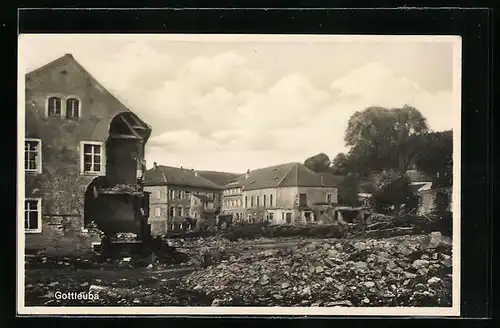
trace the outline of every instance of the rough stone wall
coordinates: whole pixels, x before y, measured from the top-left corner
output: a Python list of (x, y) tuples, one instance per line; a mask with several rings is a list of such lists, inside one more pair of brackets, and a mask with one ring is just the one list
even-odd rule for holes
[(42, 234), (33, 234), (27, 233), (25, 245), (26, 250), (33, 250), (41, 253), (63, 255), (70, 254), (87, 253), (91, 251), (91, 243), (99, 241), (100, 237), (93, 236), (87, 232), (82, 232), (82, 222), (78, 217), (43, 216), (42, 221)]
[[(82, 248), (81, 243), (90, 246), (89, 234), (79, 232), (83, 226), (83, 213), (84, 195), (88, 185), (97, 176), (80, 174), (80, 141), (96, 141), (105, 142), (107, 138), (111, 119), (117, 114), (127, 110), (117, 100), (109, 95), (107, 91), (97, 84), (70, 59), (67, 58), (56, 65), (26, 76), (25, 103), (26, 115), (25, 138), (38, 138), (42, 140), (42, 174), (25, 173), (25, 197), (42, 197), (42, 232), (26, 234), (26, 246), (52, 249), (79, 252)], [(53, 95), (64, 97), (75, 96), (79, 99), (81, 116), (78, 120), (69, 120), (64, 117), (46, 117), (46, 99)], [(62, 223), (60, 219), (55, 219), (56, 215), (65, 215), (67, 224)]]

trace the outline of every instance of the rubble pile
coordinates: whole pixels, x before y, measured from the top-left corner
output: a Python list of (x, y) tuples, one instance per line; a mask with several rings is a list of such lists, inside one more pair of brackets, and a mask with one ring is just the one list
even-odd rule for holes
[(212, 299), (212, 305), (279, 306), (451, 306), (452, 282), (451, 240), (437, 231), (427, 235), (402, 236), (385, 239), (331, 239), (315, 240), (298, 239), (289, 247), (234, 253), (228, 259), (194, 272), (182, 278), (180, 285), (183, 289), (195, 291), (204, 294)]
[[(37, 276), (27, 275), (25, 283), (25, 295), (26, 305), (33, 306), (107, 306), (177, 306), (188, 305), (195, 306), (210, 305), (212, 301), (194, 291), (188, 291), (177, 288), (177, 281), (175, 277), (183, 273), (170, 273), (168, 278), (163, 274), (154, 275), (141, 273), (136, 271), (118, 275), (103, 271), (91, 274), (83, 271), (75, 271), (62, 274)], [(81, 294), (85, 297), (60, 298), (55, 294), (59, 291), (66, 292), (70, 291), (74, 294)], [(94, 295), (91, 299), (90, 294)]]

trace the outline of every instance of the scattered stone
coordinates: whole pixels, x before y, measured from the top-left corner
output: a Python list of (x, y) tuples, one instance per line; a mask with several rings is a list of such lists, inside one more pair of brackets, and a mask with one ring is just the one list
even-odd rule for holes
[(369, 288), (373, 288), (375, 285), (375, 283), (371, 281), (366, 282), (364, 283), (365, 287)]
[(223, 300), (215, 298), (212, 302), (211, 306), (218, 306), (222, 305)]
[(417, 277), (417, 274), (412, 273), (408, 272), (404, 272), (405, 277), (409, 279), (412, 279)]
[(428, 248), (437, 248), (440, 244), (442, 240), (442, 236), (441, 232), (431, 232), (429, 235), (429, 241)]
[(359, 262), (355, 262), (354, 265), (355, 268), (358, 269), (362, 270), (367, 268), (368, 267), (367, 263), (362, 261), (357, 261)]
[(329, 302), (324, 305), (327, 307), (352, 307), (353, 305), (351, 301), (347, 300), (343, 300), (341, 301)]
[(428, 266), (429, 265), (429, 261), (425, 260), (415, 260), (412, 265), (413, 267), (413, 268), (417, 269), (417, 270)]
[(430, 286), (435, 285), (441, 282), (441, 278), (435, 277), (430, 278), (428, 281), (427, 281)]
[(286, 282), (285, 282), (281, 284), (281, 288), (284, 289), (286, 289), (290, 287), (290, 283)]
[(309, 287), (304, 287), (306, 288), (302, 289), (301, 294), (304, 295), (310, 295), (311, 293), (311, 288)]

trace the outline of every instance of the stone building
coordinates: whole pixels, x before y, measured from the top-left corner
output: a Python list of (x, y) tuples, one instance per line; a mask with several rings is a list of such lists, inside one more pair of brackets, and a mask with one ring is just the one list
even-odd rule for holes
[(153, 234), (162, 234), (170, 230), (183, 229), (190, 219), (211, 220), (220, 209), (221, 195), (221, 186), (201, 176), (197, 171), (184, 168), (180, 168), (160, 165), (154, 163), (154, 167), (145, 172), (145, 190), (151, 193), (150, 204), (150, 214), (149, 221), (151, 228)]
[(322, 208), (326, 205), (332, 206), (338, 203), (338, 189), (333, 175), (316, 173), (299, 163), (287, 163), (246, 172), (223, 187), (222, 214), (233, 214), (235, 221), (252, 222), (264, 220), (272, 224), (296, 224), (312, 222), (317, 222), (314, 213), (316, 209)]
[(105, 232), (130, 232), (144, 235), (148, 233), (147, 219), (149, 206), (149, 196), (142, 189), (142, 176), (145, 169), (144, 156), (145, 146), (152, 129), (110, 93), (83, 67), (69, 54), (25, 75), (25, 151), (24, 155), (25, 177), (25, 250), (52, 253), (72, 253), (85, 252), (91, 249), (91, 237), (85, 227), (93, 220)]

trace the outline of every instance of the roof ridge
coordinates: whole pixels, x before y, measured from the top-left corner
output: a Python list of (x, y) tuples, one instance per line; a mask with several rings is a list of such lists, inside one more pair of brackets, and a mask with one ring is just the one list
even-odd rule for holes
[[(295, 165), (292, 165), (288, 171), (276, 185), (276, 187), (279, 187), (280, 185), (284, 180), (290, 173), (296, 165), (295, 164), (297, 163), (292, 163)], [(291, 163), (286, 163), (289, 164), (293, 164)], [(287, 164), (282, 164), (285, 165)]]
[(59, 57), (45, 64), (26, 73), (25, 72), (25, 76), (30, 76), (47, 68), (56, 64), (57, 64), (65, 59), (70, 58), (74, 59), (72, 55), (70, 54), (66, 54), (64, 55)]
[(134, 112), (126, 105), (120, 100), (114, 94), (109, 91), (107, 87), (106, 87), (90, 73), (88, 69), (87, 69), (75, 59), (73, 55), (68, 53), (44, 65), (25, 74), (25, 76), (30, 76), (57, 64), (58, 64), (64, 60), (67, 59), (71, 60), (77, 67), (79, 69), (89, 77), (92, 81), (94, 83), (98, 86), (113, 99), (121, 105), (125, 109), (129, 112), (133, 114), (136, 118), (144, 124), (151, 129), (151, 126), (145, 122)]
[(165, 182), (166, 183), (168, 183), (167, 179), (164, 172), (162, 171), (164, 170), (160, 170), (160, 171)]

